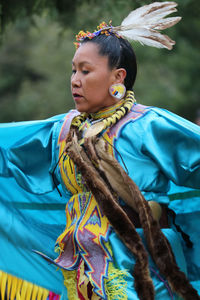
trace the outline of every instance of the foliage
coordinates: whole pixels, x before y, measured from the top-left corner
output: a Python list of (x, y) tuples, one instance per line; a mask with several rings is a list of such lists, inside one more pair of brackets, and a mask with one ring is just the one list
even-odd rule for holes
[[(71, 34), (68, 31), (62, 32), (57, 23), (51, 23), (46, 18), (34, 18), (36, 26), (31, 26), (24, 28), (11, 28), (7, 34), (0, 53), (0, 76), (5, 79), (0, 82), (0, 112), (1, 122), (25, 120), (43, 118), (69, 110), (73, 106), (67, 103), (67, 99), (71, 100), (70, 91), (71, 59), (65, 63), (67, 57), (72, 57), (74, 49), (73, 50)], [(65, 70), (68, 69), (67, 76)]]
[[(126, 8), (135, 7), (142, 5), (146, 3), (151, 3), (147, 0), (146, 1), (138, 0), (133, 1), (129, 0), (124, 1), (122, 0), (87, 0), (83, 1), (79, 0), (27, 0), (20, 0), (16, 1), (8, 0), (0, 0), (0, 9), (1, 7), (0, 21), (2, 30), (4, 30), (9, 23), (14, 22), (19, 19), (25, 17), (29, 17), (36, 15), (40, 15), (44, 12), (46, 12), (60, 22), (66, 26), (75, 26), (80, 20), (88, 26), (91, 22), (92, 26), (97, 17), (105, 17), (105, 15), (108, 15), (109, 19), (112, 14), (116, 16), (121, 12), (126, 11)], [(82, 12), (86, 13), (83, 18), (79, 18)]]
[[(0, 122), (45, 118), (55, 114), (62, 113), (73, 107), (70, 89), (71, 61), (74, 51), (73, 40), (76, 33), (81, 29), (93, 31), (96, 27), (103, 20), (107, 21), (113, 19), (113, 25), (119, 24), (129, 11), (141, 5), (153, 2), (148, 0), (139, 0), (135, 1), (129, 0), (72, 0), (21, 0), (17, 1), (5, 0), (0, 0), (1, 13), (0, 14), (2, 33), (0, 52)], [(199, 40), (200, 14), (200, 7), (197, 0), (178, 0), (179, 6), (179, 14), (184, 17), (181, 22), (167, 32), (177, 43), (172, 51), (151, 48), (133, 44), (138, 59), (139, 71), (135, 87), (136, 99), (143, 104), (165, 107), (189, 119), (194, 120), (196, 111), (200, 108), (199, 97), (200, 92), (199, 79), (200, 62), (199, 58), (200, 48)]]

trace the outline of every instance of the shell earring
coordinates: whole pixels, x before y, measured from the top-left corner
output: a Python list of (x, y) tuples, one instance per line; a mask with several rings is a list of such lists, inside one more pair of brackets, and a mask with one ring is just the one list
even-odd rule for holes
[(119, 84), (114, 84), (110, 86), (109, 91), (110, 95), (115, 98), (119, 100), (120, 100), (125, 96), (126, 90), (126, 86), (125, 88), (124, 84), (118, 83)]

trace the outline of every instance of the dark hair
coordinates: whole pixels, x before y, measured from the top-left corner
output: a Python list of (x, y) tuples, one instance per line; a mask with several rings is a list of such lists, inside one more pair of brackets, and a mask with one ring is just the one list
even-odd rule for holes
[(97, 44), (99, 47), (99, 54), (103, 56), (108, 56), (108, 62), (109, 66), (111, 69), (116, 68), (123, 68), (126, 70), (127, 74), (124, 83), (126, 87), (127, 90), (131, 90), (134, 84), (136, 78), (137, 70), (136, 56), (131, 45), (126, 39), (120, 38), (119, 38), (113, 34), (108, 36), (103, 34), (97, 36), (92, 39), (86, 38), (81, 44), (90, 42), (93, 43)]

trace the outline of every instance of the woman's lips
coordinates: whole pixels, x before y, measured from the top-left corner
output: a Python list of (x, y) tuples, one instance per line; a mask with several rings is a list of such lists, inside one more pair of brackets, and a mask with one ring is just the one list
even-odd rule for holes
[(73, 93), (72, 95), (73, 95), (74, 100), (78, 100), (82, 98), (83, 96), (77, 93)]

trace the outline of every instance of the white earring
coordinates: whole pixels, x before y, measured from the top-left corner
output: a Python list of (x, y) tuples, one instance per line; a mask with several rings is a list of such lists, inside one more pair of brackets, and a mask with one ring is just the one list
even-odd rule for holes
[(115, 98), (119, 100), (121, 100), (124, 96), (126, 92), (126, 86), (125, 88), (124, 84), (118, 83), (119, 84), (114, 84), (110, 86), (109, 91), (110, 95)]

